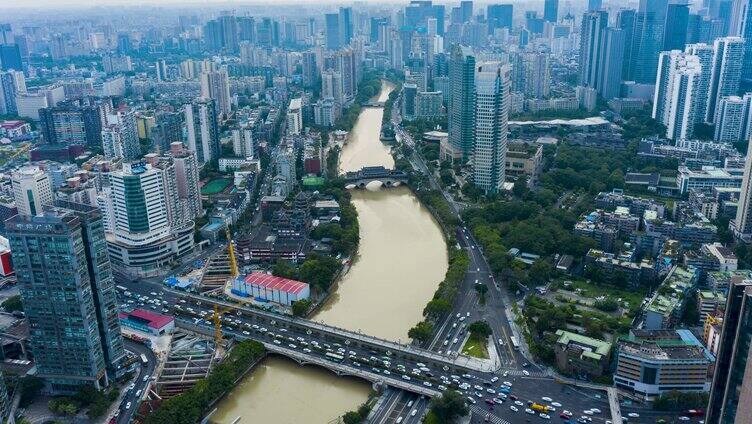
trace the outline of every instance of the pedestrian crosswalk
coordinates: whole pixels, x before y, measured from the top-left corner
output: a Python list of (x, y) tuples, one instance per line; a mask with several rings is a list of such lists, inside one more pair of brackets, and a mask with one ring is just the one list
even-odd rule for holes
[(470, 409), (475, 414), (479, 416), (485, 418), (488, 414), (489, 422), (496, 424), (511, 424), (510, 422), (503, 419), (493, 414), (489, 415), (489, 411), (486, 411), (477, 405), (472, 405)]

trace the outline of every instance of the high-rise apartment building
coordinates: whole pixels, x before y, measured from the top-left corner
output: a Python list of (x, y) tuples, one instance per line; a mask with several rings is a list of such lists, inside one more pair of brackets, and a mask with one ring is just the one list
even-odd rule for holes
[(134, 111), (123, 110), (116, 113), (107, 115), (106, 124), (103, 128), (101, 136), (104, 155), (108, 159), (121, 158), (127, 160), (135, 160), (141, 157), (141, 149), (137, 129), (136, 117)]
[(217, 120), (216, 102), (212, 99), (200, 98), (189, 104), (185, 105), (185, 120), (187, 131), (187, 144), (188, 148), (196, 153), (198, 163), (202, 166), (207, 162), (219, 157), (220, 152), (219, 130)]
[(34, 216), (19, 214), (5, 223), (14, 257), (14, 265), (26, 316), (30, 327), (30, 347), (35, 359), (37, 376), (44, 379), (50, 391), (54, 393), (75, 393), (82, 385), (92, 385), (98, 389), (108, 386), (111, 379), (122, 373), (125, 356), (118, 318), (115, 291), (100, 210), (89, 206), (66, 202), (54, 207), (47, 207), (44, 212)]
[(29, 215), (33, 216), (42, 213), (44, 206), (49, 205), (53, 202), (52, 185), (51, 181), (47, 173), (43, 172), (39, 167), (29, 165), (23, 167), (12, 173), (11, 178), (11, 184), (17, 209), (19, 214)]
[(344, 98), (342, 80), (342, 75), (339, 71), (327, 70), (322, 72), (321, 77), (322, 80), (321, 97), (325, 99), (330, 98), (340, 105), (344, 103)]
[(173, 142), (170, 147), (169, 155), (174, 165), (174, 172), (178, 207), (177, 205), (176, 221), (180, 223), (186, 223), (193, 219), (203, 216), (204, 212), (200, 194), (199, 181), (200, 183), (199, 172), (200, 168), (195, 153), (185, 148), (181, 142)]
[(227, 69), (224, 67), (216, 71), (206, 71), (201, 74), (201, 97), (215, 100), (218, 116), (227, 117), (231, 111), (231, 101)]
[(300, 135), (303, 129), (302, 98), (295, 98), (290, 100), (289, 104), (286, 119), (287, 117), (287, 135)]
[(695, 119), (695, 123), (700, 123), (704, 122), (707, 113), (708, 101), (708, 90), (710, 85), (710, 81), (712, 77), (712, 67), (714, 51), (712, 46), (707, 44), (699, 43), (697, 44), (687, 44), (685, 50), (686, 54), (697, 56), (700, 62), (701, 68), (701, 77), (698, 92)]
[(584, 14), (581, 27), (579, 65), (579, 85), (596, 88), (603, 68), (600, 62), (601, 56), (601, 49), (603, 45), (602, 39), (608, 24), (608, 13), (604, 11), (589, 12)]
[(487, 193), (496, 193), (500, 191), (504, 182), (507, 145), (508, 119), (511, 92), (510, 67), (496, 62), (479, 63), (476, 67), (474, 79), (475, 90), (474, 143), (472, 150), (473, 164), (473, 183)]
[(748, 280), (732, 281), (728, 292), (726, 308), (715, 367), (715, 371), (710, 393), (705, 422), (721, 424), (735, 424), (748, 422), (752, 413), (752, 361), (750, 357), (752, 342), (752, 281)]
[(56, 106), (43, 108), (38, 111), (42, 135), (48, 144), (55, 144), (95, 146), (101, 146), (102, 140), (101, 135), (107, 114), (111, 113), (111, 104), (109, 100), (101, 101), (91, 98), (62, 103)]
[(729, 35), (733, 35), (741, 37), (746, 40), (744, 48), (744, 55), (741, 78), (748, 84), (752, 84), (752, 0), (734, 0), (732, 14), (730, 21)]
[(19, 71), (12, 71), (4, 72), (0, 71), (0, 114), (9, 114), (14, 115), (18, 113), (16, 98), (17, 94), (22, 94), (26, 92), (26, 88), (24, 74)]
[(716, 112), (716, 108), (722, 97), (736, 95), (739, 88), (744, 57), (744, 39), (737, 37), (723, 37), (715, 40), (714, 45), (714, 53), (711, 66), (712, 72), (708, 92), (708, 104), (705, 119), (706, 122), (713, 122)]
[(349, 45), (353, 37), (354, 33), (354, 22), (353, 11), (352, 7), (340, 7), (338, 17), (339, 21), (338, 25), (340, 41), (339, 39), (339, 45), (343, 47)]
[(723, 142), (732, 143), (740, 142), (749, 140), (752, 133), (752, 101), (752, 93), (747, 93), (744, 97), (736, 96), (723, 97), (716, 109), (716, 115), (714, 121), (715, 129), (714, 140)]
[(652, 117), (666, 126), (666, 137), (675, 140), (686, 140), (692, 137), (696, 120), (695, 116), (699, 102), (698, 98), (701, 92), (700, 85), (702, 78), (702, 68), (698, 57), (675, 50), (668, 52), (662, 52), (659, 59), (658, 72), (654, 95), (654, 100)]
[(475, 56), (470, 48), (456, 44), (451, 51), (449, 66), (450, 92), (448, 114), (448, 136), (450, 146), (466, 160), (471, 156), (474, 142), (475, 87)]

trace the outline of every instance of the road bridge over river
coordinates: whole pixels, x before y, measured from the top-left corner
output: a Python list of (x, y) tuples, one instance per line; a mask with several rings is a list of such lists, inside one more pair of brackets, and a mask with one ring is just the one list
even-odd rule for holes
[(381, 182), (384, 187), (391, 187), (400, 184), (404, 184), (408, 182), (408, 176), (405, 172), (397, 170), (393, 170), (380, 166), (374, 166), (370, 167), (365, 167), (358, 171), (345, 173), (344, 177), (346, 186), (352, 186), (356, 188), (365, 188), (367, 184), (376, 181)]

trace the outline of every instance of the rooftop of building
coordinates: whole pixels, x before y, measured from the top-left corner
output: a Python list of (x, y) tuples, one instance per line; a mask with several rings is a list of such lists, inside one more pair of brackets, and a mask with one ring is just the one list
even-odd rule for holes
[(307, 288), (308, 284), (300, 281), (278, 277), (261, 272), (254, 272), (243, 277), (241, 277), (244, 283), (254, 285), (267, 290), (274, 290), (298, 294)]
[(129, 313), (120, 313), (119, 315), (120, 319), (125, 319), (142, 323), (151, 328), (160, 329), (174, 321), (173, 317), (156, 313), (154, 312), (143, 309), (135, 309)]
[(624, 353), (653, 360), (706, 360), (710, 363), (715, 359), (690, 330), (632, 330), (628, 336), (620, 339), (619, 344), (620, 353)]
[(557, 343), (567, 345), (574, 344), (590, 351), (590, 357), (599, 360), (610, 353), (612, 344), (601, 340), (589, 337), (563, 330), (557, 330), (555, 335), (559, 336)]

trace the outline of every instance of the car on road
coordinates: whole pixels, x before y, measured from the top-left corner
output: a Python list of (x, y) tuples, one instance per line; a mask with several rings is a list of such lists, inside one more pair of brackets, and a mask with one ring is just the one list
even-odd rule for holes
[(490, 381), (493, 383), (497, 382), (499, 379), (499, 377), (495, 376), (493, 377), (492, 377)]
[(512, 387), (512, 383), (508, 381), (504, 381), (503, 384), (503, 385), (508, 387), (510, 388)]
[(125, 409), (128, 410), (131, 406), (131, 402), (127, 402), (125, 406)]
[(594, 412), (591, 410), (584, 410), (583, 413), (587, 415), (594, 415)]
[(543, 401), (548, 402), (552, 402), (552, 398), (545, 396), (541, 398)]
[(689, 417), (685, 416), (680, 416), (677, 418), (681, 421), (689, 421), (690, 419)]
[(467, 396), (468, 401), (472, 404), (476, 404), (475, 398), (474, 400), (471, 396)]
[(274, 344), (281, 345), (281, 343), (279, 339), (275, 339), (273, 342)]
[(544, 413), (541, 413), (540, 412), (539, 417), (543, 419), (550, 420), (550, 416)]
[(633, 413), (628, 413), (627, 416), (631, 418), (639, 418), (640, 415), (638, 413), (632, 412)]
[(520, 400), (516, 400), (514, 401), (515, 405), (520, 406), (524, 406), (523, 402), (519, 401)]
[(516, 406), (512, 405), (510, 406), (510, 410), (515, 411), (513, 412), (518, 412), (519, 410)]
[(526, 370), (524, 370), (522, 371), (525, 376), (529, 376), (531, 374)]
[(410, 377), (406, 375), (402, 375), (401, 377), (403, 380), (410, 381), (411, 379)]
[(532, 409), (528, 408), (526, 408), (525, 411), (525, 413), (532, 414), (530, 415), (535, 415), (535, 413)]

